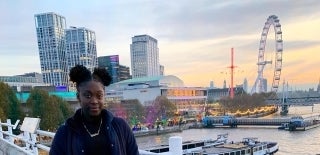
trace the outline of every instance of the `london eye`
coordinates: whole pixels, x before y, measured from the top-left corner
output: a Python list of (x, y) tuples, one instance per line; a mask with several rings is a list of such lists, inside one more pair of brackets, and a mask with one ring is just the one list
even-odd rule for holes
[[(258, 64), (258, 75), (252, 88), (251, 93), (256, 93), (267, 92), (268, 90), (266, 87), (266, 79), (264, 76), (264, 70), (266, 65), (274, 63), (272, 82), (271, 88), (270, 92), (277, 92), (279, 85), (282, 67), (282, 62), (283, 44), (281, 26), (278, 17), (274, 15), (270, 15), (264, 25), (263, 30), (261, 36), (259, 48), (258, 59), (257, 66)], [(265, 55), (265, 53), (267, 38), (269, 31), (270, 27), (274, 27), (275, 37), (275, 54), (274, 59), (268, 60), (267, 59)]]

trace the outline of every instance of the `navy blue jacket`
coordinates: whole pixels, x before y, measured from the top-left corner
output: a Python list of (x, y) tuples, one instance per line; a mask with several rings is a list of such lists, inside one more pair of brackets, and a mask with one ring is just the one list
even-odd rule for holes
[[(75, 115), (67, 120), (64, 125), (60, 126), (54, 137), (50, 151), (49, 155), (85, 155), (86, 151), (84, 145), (84, 139), (85, 134), (87, 134), (82, 125), (81, 116), (81, 109), (76, 111)], [(112, 113), (104, 109), (101, 113), (104, 120), (106, 120), (105, 129), (107, 134), (106, 138), (108, 142), (110, 142), (112, 155), (139, 155), (138, 147), (134, 136), (129, 126), (123, 119), (113, 116)]]

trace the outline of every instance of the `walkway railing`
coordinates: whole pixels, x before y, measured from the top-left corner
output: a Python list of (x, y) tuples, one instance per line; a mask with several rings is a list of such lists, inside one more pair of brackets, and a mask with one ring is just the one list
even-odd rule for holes
[[(20, 154), (33, 155), (38, 155), (40, 149), (44, 151), (45, 152), (49, 152), (50, 150), (49, 144), (45, 144), (45, 142), (43, 142), (43, 137), (48, 137), (46, 138), (52, 140), (55, 134), (56, 133), (40, 130), (38, 129), (40, 120), (39, 118), (30, 118), (26, 117), (23, 122), (19, 129), (23, 133), (19, 135), (13, 135), (13, 130), (18, 128), (19, 120), (16, 121), (15, 124), (11, 124), (11, 120), (7, 118), (7, 122), (5, 123), (0, 122), (1, 127), (0, 128), (0, 141), (4, 141), (5, 142), (9, 145), (13, 147), (21, 152), (23, 152)], [(171, 151), (163, 153), (154, 153), (143, 150), (139, 150), (139, 154), (142, 155), (174, 155), (179, 154), (182, 150), (182, 142), (181, 137), (170, 137), (169, 142), (169, 147), (171, 148), (172, 147)], [(172, 142), (170, 142), (170, 138), (173, 138)], [(181, 148), (181, 150), (180, 150), (176, 148)], [(9, 153), (5, 152), (3, 153), (7, 154)]]
[[(38, 149), (41, 149), (49, 153), (50, 147), (47, 146), (39, 142), (41, 138), (41, 137), (45, 136), (53, 138), (55, 134), (55, 133), (39, 130), (38, 129), (33, 132), (28, 131), (30, 126), (27, 126), (31, 123), (29, 122), (31, 121), (25, 122), (25, 120), (22, 126), (26, 126), (25, 131), (21, 128), (20, 129), (22, 133), (22, 134), (18, 135), (14, 135), (13, 133), (13, 129), (17, 129), (19, 121), (18, 119), (15, 124), (11, 124), (11, 120), (7, 118), (7, 122), (5, 123), (0, 122), (1, 125), (0, 130), (0, 139), (6, 142), (10, 145), (14, 146), (14, 148), (23, 152), (26, 154), (31, 155), (37, 155), (39, 154)], [(3, 127), (8, 128), (5, 132)]]

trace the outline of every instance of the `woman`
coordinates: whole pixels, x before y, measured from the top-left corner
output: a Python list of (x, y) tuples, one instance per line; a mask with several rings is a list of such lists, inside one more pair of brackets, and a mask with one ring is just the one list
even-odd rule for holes
[(70, 70), (70, 80), (75, 82), (77, 90), (77, 99), (79, 100), (81, 108), (77, 110), (73, 117), (70, 118), (59, 128), (54, 137), (50, 151), (50, 155), (79, 155), (83, 154), (88, 155), (138, 155), (139, 153), (135, 138), (128, 124), (122, 119), (114, 116), (107, 110), (102, 108), (105, 101), (105, 90), (104, 88), (110, 84), (111, 78), (105, 69), (99, 68), (95, 68), (92, 74), (85, 66), (77, 65)]

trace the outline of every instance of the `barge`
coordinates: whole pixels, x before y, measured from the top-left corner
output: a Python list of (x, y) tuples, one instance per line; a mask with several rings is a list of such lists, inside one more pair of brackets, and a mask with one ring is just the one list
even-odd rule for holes
[(320, 120), (318, 115), (318, 118), (314, 117), (313, 117), (310, 119), (304, 119), (303, 117), (299, 116), (295, 116), (293, 117), (292, 117), (289, 123), (283, 125), (284, 129), (290, 131), (305, 131), (310, 129), (315, 128), (320, 126)]
[[(182, 154), (185, 155), (235, 155), (239, 154), (244, 155), (269, 155), (273, 154), (277, 152), (279, 148), (277, 142), (261, 142), (256, 138), (243, 138), (243, 140), (239, 142), (227, 142), (227, 138), (228, 134), (222, 134), (217, 136), (219, 137), (215, 140), (188, 141), (182, 143)], [(145, 149), (145, 151), (150, 152), (163, 154), (167, 152), (169, 152), (169, 146), (167, 145), (162, 145), (160, 146), (154, 147), (149, 149)]]

